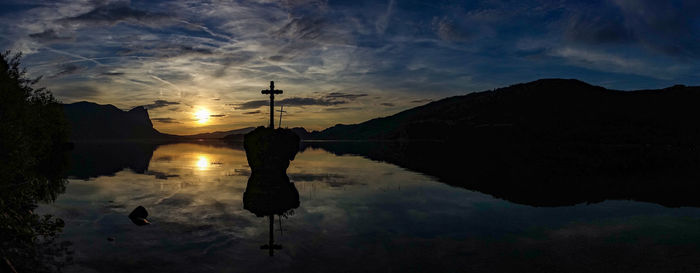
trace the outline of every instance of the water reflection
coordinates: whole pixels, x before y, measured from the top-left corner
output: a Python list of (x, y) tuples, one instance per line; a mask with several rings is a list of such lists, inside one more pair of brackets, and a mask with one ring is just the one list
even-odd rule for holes
[(656, 145), (629, 145), (625, 146), (591, 145), (575, 143), (537, 144), (513, 141), (484, 140), (480, 141), (466, 140), (460, 143), (417, 142), (305, 142), (303, 149), (322, 149), (337, 155), (359, 155), (376, 161), (387, 162), (415, 171), (437, 177), (440, 182), (474, 191), (481, 192), (516, 203), (534, 206), (569, 206), (584, 203), (595, 203), (607, 200), (632, 200), (650, 202), (670, 207), (691, 206), (700, 208), (700, 185), (696, 183), (700, 176), (700, 154), (693, 148)]
[[(324, 149), (307, 149), (297, 154), (283, 176), (258, 177), (253, 172), (242, 148), (215, 144), (178, 143), (158, 146), (149, 159), (148, 168), (141, 173), (127, 169), (85, 180), (71, 180), (66, 192), (55, 203), (41, 209), (66, 220), (64, 238), (74, 242), (76, 262), (67, 272), (239, 272), (262, 271), (313, 272), (343, 271), (352, 272), (453, 272), (457, 271), (498, 272), (542, 271), (547, 272), (632, 272), (642, 267), (657, 272), (692, 269), (700, 252), (697, 245), (700, 240), (700, 210), (696, 208), (671, 209), (648, 203), (624, 201), (608, 201), (595, 204), (544, 208), (516, 204), (479, 193), (437, 182), (435, 178), (410, 170), (415, 169), (425, 173), (438, 174), (409, 164), (414, 156), (400, 160), (402, 154), (386, 148), (374, 152), (401, 166), (364, 158), (356, 151), (333, 154)], [(147, 207), (152, 225), (135, 227), (126, 216), (138, 205)], [(270, 249), (260, 250), (260, 245), (284, 245), (282, 252), (274, 249), (274, 258), (267, 257)], [(200, 156), (207, 157), (208, 171), (200, 171), (197, 166)], [(414, 154), (416, 150), (412, 146), (407, 154)]]
[(247, 160), (252, 172), (247, 183), (246, 189), (243, 195), (243, 204), (245, 209), (253, 213), (258, 217), (268, 217), (269, 222), (268, 243), (260, 248), (267, 249), (270, 257), (274, 255), (274, 250), (282, 249), (282, 245), (274, 243), (274, 216), (278, 215), (280, 219), (280, 231), (282, 231), (281, 222), (281, 217), (291, 214), (290, 210), (298, 208), (300, 204), (298, 191), (287, 175), (286, 171), (290, 163), (295, 157), (299, 148), (299, 138), (289, 130), (280, 129), (276, 130), (260, 127), (245, 136), (244, 146)]
[[(686, 206), (700, 206), (700, 188), (695, 181), (700, 178), (700, 153), (689, 151), (678, 152), (672, 147), (595, 147), (571, 145), (561, 145), (534, 147), (525, 145), (488, 142), (466, 144), (458, 147), (435, 143), (337, 142), (307, 142), (302, 149), (321, 149), (337, 155), (359, 155), (372, 160), (394, 164), (410, 170), (437, 177), (439, 182), (481, 192), (516, 203), (534, 206), (565, 206), (619, 199), (651, 202), (671, 207)], [(151, 161), (154, 151), (162, 145), (140, 143), (78, 144), (71, 155), (69, 177), (84, 179), (113, 175), (125, 169), (138, 173), (153, 175), (159, 179), (167, 179), (176, 176), (193, 174), (170, 173), (166, 170), (161, 170), (160, 165), (189, 166), (202, 179), (212, 178), (223, 172), (230, 175), (242, 174), (247, 176), (248, 168), (247, 164), (232, 166), (219, 158), (223, 155), (221, 149), (243, 151), (242, 146), (216, 142), (203, 143), (182, 143), (173, 145), (191, 148), (192, 153), (159, 155)], [(312, 176), (302, 173), (290, 173), (294, 181), (311, 181), (324, 180), (339, 187), (343, 179), (336, 178), (337, 172)]]
[(196, 166), (198, 170), (203, 171), (207, 170), (209, 166), (209, 161), (206, 156), (200, 155), (196, 158), (198, 158), (196, 162)]
[(274, 250), (281, 249), (282, 246), (274, 243), (274, 216), (278, 215), (279, 218), (280, 232), (282, 231), (282, 222), (281, 218), (293, 214), (292, 210), (299, 207), (300, 203), (299, 198), (299, 194), (294, 184), (290, 182), (286, 174), (282, 175), (278, 174), (262, 174), (254, 172), (249, 179), (243, 197), (243, 205), (245, 209), (253, 213), (258, 217), (267, 217), (269, 221), (269, 235), (268, 244), (261, 246), (261, 249), (265, 249), (269, 250), (269, 256), (274, 256)]

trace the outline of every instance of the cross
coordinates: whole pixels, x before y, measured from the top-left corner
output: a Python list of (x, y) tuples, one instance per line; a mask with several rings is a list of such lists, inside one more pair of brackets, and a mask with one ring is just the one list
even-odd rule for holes
[(262, 90), (261, 93), (264, 94), (269, 94), (270, 96), (270, 128), (274, 129), (274, 94), (282, 94), (284, 90), (275, 90), (274, 85), (274, 81), (270, 81), (270, 89), (268, 90)]
[(277, 112), (280, 112), (280, 117), (279, 121), (278, 128), (281, 128), (282, 117), (284, 113), (286, 113), (288, 112), (283, 110), (283, 105), (282, 105), (280, 110), (277, 110)]

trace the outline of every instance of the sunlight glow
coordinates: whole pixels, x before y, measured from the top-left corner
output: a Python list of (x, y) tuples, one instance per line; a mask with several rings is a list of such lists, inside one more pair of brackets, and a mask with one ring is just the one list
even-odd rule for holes
[(194, 113), (198, 123), (203, 124), (207, 122), (210, 118), (210, 112), (206, 109), (201, 109)]
[(199, 158), (198, 159), (196, 163), (197, 168), (202, 171), (207, 169), (209, 165), (209, 161), (207, 157), (202, 155), (201, 155), (197, 157)]

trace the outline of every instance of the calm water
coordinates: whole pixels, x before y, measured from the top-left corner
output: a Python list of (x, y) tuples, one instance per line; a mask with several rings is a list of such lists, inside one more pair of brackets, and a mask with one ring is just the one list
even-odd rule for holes
[[(650, 203), (627, 201), (607, 201), (594, 204), (544, 208), (516, 204), (481, 193), (447, 185), (432, 177), (387, 163), (374, 161), (355, 155), (336, 155), (321, 149), (307, 149), (297, 155), (287, 172), (299, 192), (301, 205), (286, 217), (275, 218), (275, 241), (284, 247), (272, 257), (259, 247), (268, 241), (268, 220), (243, 209), (242, 199), (250, 173), (243, 149), (221, 145), (182, 143), (152, 147), (133, 144), (106, 145), (75, 151), (73, 176), (65, 192), (53, 204), (41, 206), (40, 212), (57, 215), (67, 221), (62, 239), (73, 241), (75, 263), (65, 271), (75, 272), (270, 272), (274, 270), (304, 272), (349, 272), (368, 271), (391, 272), (491, 272), (496, 271), (519, 272), (696, 272), (700, 267), (700, 209), (687, 207), (669, 208)], [(147, 208), (152, 225), (136, 226), (126, 216), (139, 205)]]

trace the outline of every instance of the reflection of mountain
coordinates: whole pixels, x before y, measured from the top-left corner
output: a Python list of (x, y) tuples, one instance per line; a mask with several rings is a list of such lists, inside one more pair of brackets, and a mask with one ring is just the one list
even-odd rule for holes
[[(82, 142), (76, 143), (74, 148), (70, 153), (69, 170), (67, 173), (68, 177), (79, 179), (87, 179), (102, 176), (111, 176), (120, 171), (125, 169), (129, 169), (137, 173), (146, 173), (154, 152), (159, 146), (164, 144), (146, 141), (132, 141), (130, 142)], [(185, 142), (188, 143), (203, 146), (226, 148), (237, 150), (243, 150), (242, 144), (236, 143), (226, 143), (222, 141), (199, 141), (197, 142)], [(157, 176), (165, 174), (151, 173)], [(167, 177), (167, 175), (159, 177)]]
[(64, 112), (71, 128), (71, 140), (76, 141), (100, 139), (101, 140), (147, 139), (163, 139), (174, 138), (175, 136), (161, 133), (154, 129), (146, 109), (142, 106), (136, 107), (126, 112), (119, 109), (112, 105), (101, 105), (89, 102), (79, 102), (64, 105)]
[(354, 125), (337, 125), (321, 131), (308, 134), (301, 132), (301, 136), (306, 139), (393, 139), (461, 141), (474, 135), (510, 135), (522, 139), (565, 141), (590, 141), (598, 143), (661, 143), (695, 141), (700, 135), (700, 124), (695, 120), (700, 114), (700, 108), (695, 105), (700, 99), (700, 87), (676, 86), (658, 90), (628, 91), (616, 91), (590, 85), (577, 80), (545, 79), (494, 90), (447, 98), (410, 109), (388, 117), (378, 118)]
[(157, 144), (145, 142), (109, 142), (107, 143), (80, 143), (76, 144), (74, 149), (71, 153), (70, 160), (70, 169), (67, 176), (79, 179), (85, 179), (102, 176), (110, 176), (126, 168), (130, 169), (137, 173), (143, 173), (147, 170), (154, 151), (158, 146)]
[(695, 146), (679, 145), (612, 145), (571, 143), (565, 144), (536, 144), (503, 139), (470, 139), (459, 145), (449, 145), (444, 143), (392, 142), (305, 142), (305, 148), (320, 148), (339, 155), (348, 154), (360, 155), (375, 160), (388, 162), (408, 169), (434, 176), (444, 183), (478, 191), (514, 202), (535, 206), (558, 206), (589, 202), (598, 202), (608, 199), (627, 199), (657, 203), (666, 206), (700, 206), (700, 184), (696, 184), (700, 176), (700, 154)]

